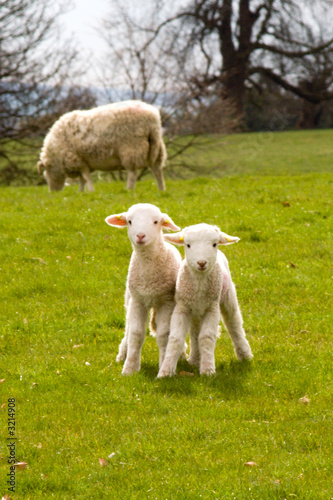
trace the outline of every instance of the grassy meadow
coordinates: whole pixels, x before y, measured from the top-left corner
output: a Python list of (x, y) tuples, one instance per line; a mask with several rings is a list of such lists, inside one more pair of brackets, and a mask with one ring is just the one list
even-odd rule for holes
[[(216, 138), (216, 145), (190, 153), (202, 176), (179, 180), (167, 179), (167, 193), (159, 193), (151, 176), (138, 183), (134, 194), (126, 191), (124, 182), (95, 182), (95, 193), (79, 193), (77, 186), (66, 187), (63, 192), (49, 194), (46, 187), (0, 187), (0, 489), (0, 493), (15, 499), (152, 499), (165, 500), (224, 499), (229, 500), (302, 499), (324, 500), (333, 499), (333, 402), (332, 393), (333, 265), (333, 131), (248, 134)], [(238, 363), (225, 330), (216, 344), (216, 376), (203, 377), (185, 361), (179, 362), (177, 378), (157, 380), (158, 354), (155, 338), (147, 336), (143, 349), (141, 371), (131, 377), (123, 377), (115, 358), (124, 329), (123, 297), (131, 247), (125, 231), (107, 226), (103, 219), (141, 201), (155, 204), (181, 227), (200, 222), (218, 224), (224, 232), (241, 237), (240, 243), (225, 248), (244, 318), (244, 326), (255, 357), (252, 362)], [(9, 458), (8, 400), (15, 399), (15, 461), (28, 463), (24, 469), (15, 469), (15, 494), (8, 490)]]

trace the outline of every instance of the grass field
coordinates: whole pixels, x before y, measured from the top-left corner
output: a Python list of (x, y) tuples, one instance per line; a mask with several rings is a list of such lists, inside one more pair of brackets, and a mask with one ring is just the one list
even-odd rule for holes
[[(333, 424), (332, 371), (333, 291), (333, 131), (269, 134), (268, 138), (253, 134), (223, 138), (219, 158), (216, 148), (193, 155), (207, 177), (167, 181), (167, 193), (158, 193), (152, 178), (138, 183), (135, 193), (125, 192), (124, 183), (97, 182), (95, 193), (79, 193), (76, 185), (50, 195), (45, 187), (0, 188), (0, 380), (0, 390), (1, 474), (0, 493), (16, 499), (232, 499), (326, 499), (333, 499)], [(243, 314), (245, 329), (254, 354), (252, 363), (238, 363), (227, 335), (223, 331), (216, 348), (217, 375), (203, 378), (183, 360), (177, 370), (193, 374), (157, 381), (158, 355), (155, 338), (147, 337), (143, 350), (141, 372), (131, 377), (123, 377), (115, 358), (124, 327), (123, 295), (131, 248), (125, 231), (108, 227), (103, 220), (108, 214), (123, 211), (136, 202), (150, 202), (160, 207), (181, 227), (202, 221), (219, 225), (224, 232), (241, 237), (240, 243), (225, 248)], [(28, 463), (25, 469), (15, 471), (15, 494), (8, 491), (9, 458), (8, 400), (16, 399), (15, 460)], [(213, 178), (209, 167), (220, 162), (225, 168)], [(260, 144), (251, 153), (248, 144)]]

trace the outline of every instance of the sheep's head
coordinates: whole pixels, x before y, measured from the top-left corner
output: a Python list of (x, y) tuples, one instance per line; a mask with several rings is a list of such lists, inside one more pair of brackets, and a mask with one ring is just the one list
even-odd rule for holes
[(227, 245), (238, 242), (240, 238), (236, 237), (230, 236), (223, 232), (217, 227), (202, 223), (185, 228), (181, 232), (164, 236), (164, 240), (180, 245), (184, 245), (185, 251), (186, 259), (190, 268), (196, 271), (203, 272), (211, 270), (215, 264), (217, 257), (218, 245)]
[(151, 204), (142, 203), (134, 205), (126, 212), (109, 216), (105, 219), (106, 223), (114, 227), (123, 228), (127, 227), (129, 239), (136, 248), (149, 245), (161, 238), (161, 231), (163, 228), (176, 231), (179, 231), (180, 228), (174, 224), (170, 217), (166, 214), (161, 212), (158, 207)]

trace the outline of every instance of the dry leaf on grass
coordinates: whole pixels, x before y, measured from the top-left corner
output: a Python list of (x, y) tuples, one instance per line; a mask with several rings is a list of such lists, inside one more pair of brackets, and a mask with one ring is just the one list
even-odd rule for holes
[(2, 500), (13, 500), (12, 497), (11, 497), (8, 495), (4, 495), (2, 498)]
[(106, 460), (103, 458), (99, 458), (99, 463), (101, 467), (104, 467), (108, 465)]
[(4, 383), (6, 379), (0, 379), (0, 383)]
[(22, 470), (26, 468), (28, 464), (25, 462), (18, 462), (14, 464), (15, 468), (19, 470)]
[(194, 376), (194, 373), (183, 371), (182, 370), (179, 374), (179, 376), (190, 376), (190, 377)]
[(251, 467), (258, 466), (258, 464), (253, 461), (250, 461), (243, 464), (246, 466)]
[(1, 405), (1, 409), (4, 409), (6, 407), (6, 403), (4, 403)]
[(300, 402), (304, 404), (308, 404), (310, 403), (310, 399), (306, 396), (302, 397), (299, 399), (299, 403)]

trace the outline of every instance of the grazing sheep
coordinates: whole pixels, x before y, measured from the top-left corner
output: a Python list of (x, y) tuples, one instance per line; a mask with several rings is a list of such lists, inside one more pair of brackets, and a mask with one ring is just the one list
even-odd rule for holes
[(176, 280), (181, 261), (181, 257), (178, 251), (163, 239), (162, 227), (172, 230), (179, 230), (168, 215), (162, 213), (156, 206), (146, 203), (133, 205), (126, 213), (111, 215), (104, 220), (110, 225), (119, 228), (127, 227), (129, 238), (132, 244), (133, 250), (129, 267), (125, 294), (126, 320), (125, 335), (120, 345), (117, 361), (125, 360), (122, 373), (128, 375), (140, 370), (141, 349), (144, 341), (149, 309), (153, 308), (153, 324), (159, 349), (159, 366), (161, 367), (164, 358), (169, 332), (171, 315), (175, 305), (174, 299)]
[(158, 377), (171, 376), (175, 374), (177, 363), (183, 348), (186, 335), (190, 330), (190, 350), (189, 363), (200, 367), (200, 373), (209, 375), (215, 373), (215, 365), (214, 352), (221, 312), (224, 323), (233, 343), (235, 352), (239, 360), (253, 358), (252, 353), (242, 325), (242, 318), (237, 299), (235, 287), (232, 281), (227, 259), (223, 253), (218, 250), (218, 245), (226, 245), (237, 242), (240, 238), (228, 236), (217, 227), (206, 224), (198, 224), (184, 229), (181, 233), (163, 236), (168, 241), (185, 246), (185, 259), (182, 263), (177, 279), (175, 300), (176, 304), (171, 320), (170, 333), (166, 353), (162, 366), (159, 371)]
[(45, 138), (37, 167), (41, 176), (44, 172), (50, 191), (58, 191), (63, 188), (66, 177), (79, 177), (80, 183), (80, 190), (83, 191), (86, 183), (89, 191), (95, 190), (89, 173), (95, 170), (111, 171), (123, 168), (127, 170), (127, 189), (134, 189), (138, 170), (147, 166), (151, 168), (160, 190), (165, 190), (163, 170), (166, 158), (166, 149), (162, 138), (161, 119), (158, 109), (151, 105), (138, 101), (125, 101), (118, 103), (110, 104), (87, 110), (77, 110), (65, 114), (55, 122)]

